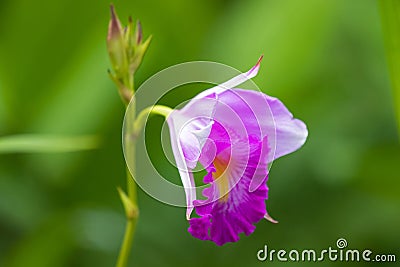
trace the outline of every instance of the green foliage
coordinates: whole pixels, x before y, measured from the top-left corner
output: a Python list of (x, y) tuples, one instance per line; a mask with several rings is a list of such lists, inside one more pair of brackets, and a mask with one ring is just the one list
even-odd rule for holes
[(380, 7), (381, 11), (383, 29), (386, 41), (386, 50), (389, 67), (392, 81), (393, 93), (397, 115), (399, 130), (400, 132), (400, 0), (379, 0)]
[(89, 150), (98, 147), (98, 139), (94, 136), (89, 136), (65, 137), (57, 136), (35, 135), (30, 135), (26, 134), (24, 135), (8, 136), (0, 138), (0, 153), (53, 153), (70, 152), (84, 150)]
[[(182, 0), (170, 1), (151, 0), (147, 1), (115, 1), (119, 16), (124, 22), (129, 15), (141, 20), (144, 32), (153, 35), (152, 43), (135, 78), (136, 86), (158, 71), (173, 64), (191, 60), (209, 60), (221, 62), (245, 71), (264, 53), (264, 59), (259, 75), (254, 80), (264, 92), (281, 98), (295, 115), (308, 124), (310, 134), (308, 142), (301, 150), (274, 163), (270, 172), (268, 212), (281, 223), (276, 225), (260, 221), (254, 234), (237, 243), (218, 248), (213, 244), (199, 241), (188, 235), (184, 209), (167, 206), (139, 191), (140, 216), (132, 254), (136, 266), (257, 266), (256, 252), (265, 244), (275, 249), (308, 248), (322, 249), (333, 245), (340, 236), (346, 238), (352, 248), (366, 248), (383, 253), (398, 253), (400, 188), (398, 173), (399, 146), (385, 56), (378, 6), (373, 0), (312, 0), (190, 1)], [(124, 212), (115, 187), (125, 184), (125, 168), (121, 148), (121, 124), (124, 110), (115, 87), (109, 79), (106, 40), (109, 15), (109, 1), (60, 1), (1, 0), (0, 8), (0, 136), (11, 136), (23, 133), (38, 133), (50, 136), (99, 136), (102, 141), (98, 150), (70, 153), (42, 154), (0, 154), (0, 266), (111, 266), (115, 263), (124, 227)], [(160, 136), (162, 120), (155, 116), (147, 126), (146, 142), (155, 167), (179, 184), (178, 173), (160, 153)], [(205, 86), (179, 88), (179, 93), (167, 95), (159, 103), (172, 106), (193, 96)], [(80, 142), (68, 139), (31, 139), (31, 148), (40, 142), (46, 148), (71, 148), (70, 143), (80, 148)], [(138, 174), (152, 180), (145, 166), (139, 157)], [(395, 64), (394, 57), (390, 51), (389, 61)], [(338, 265), (326, 261), (323, 266)], [(300, 263), (295, 265), (308, 267), (309, 263)], [(360, 263), (345, 263), (352, 267)], [(95, 143), (81, 142), (85, 146)]]

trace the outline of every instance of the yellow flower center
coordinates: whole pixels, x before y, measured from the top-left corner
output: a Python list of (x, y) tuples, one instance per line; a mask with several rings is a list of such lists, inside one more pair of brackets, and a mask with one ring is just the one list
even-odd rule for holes
[(228, 173), (227, 168), (229, 163), (229, 159), (227, 160), (216, 157), (213, 162), (216, 170), (212, 175), (215, 182), (216, 182), (217, 186), (219, 189), (220, 197), (219, 201), (223, 202), (227, 202), (228, 200), (229, 184)]

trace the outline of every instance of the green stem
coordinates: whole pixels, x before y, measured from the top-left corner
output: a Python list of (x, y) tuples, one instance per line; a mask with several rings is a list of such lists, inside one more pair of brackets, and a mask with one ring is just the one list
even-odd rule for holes
[[(124, 200), (122, 195), (121, 197), (122, 201), (123, 201), (126, 213), (127, 220), (125, 232), (123, 242), (120, 251), (116, 267), (123, 267), (127, 266), (127, 264), (129, 257), (136, 228), (138, 217), (137, 197), (136, 188), (136, 184), (128, 169), (127, 170), (127, 179), (128, 195), (128, 199)], [(121, 190), (119, 194), (124, 194)], [(125, 203), (130, 203), (130, 205)]]
[[(127, 221), (123, 240), (117, 262), (116, 267), (126, 267), (127, 265), (137, 224), (139, 213), (137, 202), (137, 186), (133, 177), (136, 175), (136, 139), (133, 133), (135, 130), (132, 123), (136, 118), (136, 107), (134, 106), (129, 108), (127, 114), (125, 133), (124, 140), (126, 161), (130, 163), (126, 169), (126, 179), (128, 196), (123, 191), (119, 189), (120, 196), (125, 210)], [(134, 104), (133, 100), (132, 104)]]
[(134, 130), (133, 133), (136, 138), (140, 133), (143, 128), (146, 121), (149, 116), (155, 114), (163, 116), (164, 116), (166, 119), (173, 110), (169, 107), (161, 105), (157, 105), (153, 106), (150, 106), (142, 110), (139, 114), (134, 122), (133, 127)]
[[(120, 196), (125, 209), (127, 221), (123, 242), (120, 251), (116, 267), (126, 267), (131, 249), (139, 213), (137, 202), (137, 186), (133, 177), (136, 175), (136, 141), (149, 115), (154, 114), (158, 114), (167, 117), (172, 111), (172, 109), (165, 106), (157, 105), (148, 107), (141, 111), (136, 118), (136, 107), (134, 106), (130, 107), (127, 112), (125, 121), (126, 125), (125, 126), (124, 147), (126, 160), (130, 169), (127, 166), (127, 186), (128, 196), (123, 191), (119, 189)], [(132, 101), (131, 105), (135, 103)]]
[(137, 187), (135, 182), (128, 169), (127, 170), (127, 180), (128, 196), (121, 190), (119, 190), (120, 196), (124, 206), (127, 220), (126, 225), (123, 241), (119, 254), (116, 267), (126, 267), (129, 257), (136, 228), (138, 218), (139, 214), (137, 203), (137, 196), (136, 189)]

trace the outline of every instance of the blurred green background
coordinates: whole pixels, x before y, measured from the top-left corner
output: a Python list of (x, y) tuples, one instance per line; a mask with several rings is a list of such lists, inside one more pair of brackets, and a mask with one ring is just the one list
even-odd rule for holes
[[(188, 1), (187, 0), (114, 1), (121, 20), (126, 21), (128, 15), (141, 19), (145, 36), (153, 33), (153, 40), (136, 79), (137, 86), (153, 74), (171, 65), (191, 60), (207, 60), (221, 62), (244, 71), (251, 67), (260, 55), (265, 54), (260, 74), (254, 80), (264, 92), (280, 98), (296, 116), (308, 123), (309, 139), (301, 150), (274, 163), (269, 178), (270, 198), (267, 203), (269, 213), (281, 223), (274, 225), (265, 221), (258, 223), (255, 233), (239, 242), (221, 247), (192, 238), (188, 232), (184, 209), (163, 205), (141, 191), (139, 197), (141, 213), (131, 257), (131, 266), (285, 266), (290, 263), (258, 262), (256, 254), (265, 244), (274, 249), (323, 249), (335, 245), (337, 238), (346, 238), (350, 248), (369, 249), (376, 253), (395, 254), (400, 261), (400, 181), (399, 173), (400, 151), (378, 6), (375, 0), (283, 0), (279, 1), (265, 0), (239, 1), (217, 0)], [(114, 266), (125, 225), (123, 210), (115, 186), (125, 185), (125, 171), (121, 145), (121, 127), (124, 111), (116, 90), (106, 72), (109, 67), (105, 41), (109, 16), (109, 1), (43, 0), (0, 0), (0, 136), (25, 133), (48, 134), (97, 134), (103, 141), (98, 149), (84, 152), (33, 154), (0, 154), (0, 267), (49, 266)], [(154, 164), (162, 169), (166, 160), (158, 153), (162, 118), (153, 118), (148, 125), (151, 130), (149, 148)], [(194, 88), (177, 94), (169, 101), (172, 106), (195, 95), (199, 90)], [(163, 170), (176, 179), (179, 173), (171, 167)], [(323, 262), (324, 266), (339, 266), (345, 263)], [(363, 265), (367, 263), (346, 263), (346, 266)], [(146, 175), (146, 169), (139, 169), (139, 175)], [(296, 263), (296, 266), (307, 266), (313, 263)], [(384, 266), (397, 266), (387, 262)]]

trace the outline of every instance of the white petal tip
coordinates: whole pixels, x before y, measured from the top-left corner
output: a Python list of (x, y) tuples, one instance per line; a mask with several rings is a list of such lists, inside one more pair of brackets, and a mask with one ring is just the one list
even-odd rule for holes
[(263, 59), (263, 55), (261, 55), (256, 64), (256, 65), (251, 68), (245, 75), (247, 78), (248, 79), (250, 79), (256, 76), (258, 73), (262, 59)]
[(186, 213), (186, 219), (189, 220), (190, 220), (190, 217), (193, 210), (193, 207), (188, 207)]
[(277, 222), (279, 221), (277, 221), (271, 217), (267, 212), (264, 216), (265, 219), (275, 224), (279, 223)]

